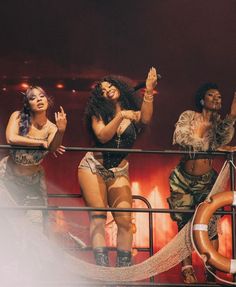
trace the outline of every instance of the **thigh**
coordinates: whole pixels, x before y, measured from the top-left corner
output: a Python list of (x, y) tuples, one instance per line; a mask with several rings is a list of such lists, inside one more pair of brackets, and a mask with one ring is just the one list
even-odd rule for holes
[[(113, 182), (108, 186), (108, 202), (110, 207), (121, 208), (131, 208), (132, 206), (132, 197), (129, 179), (125, 177), (119, 177)], [(128, 216), (128, 217), (132, 216), (130, 212), (113, 212), (114, 217), (124, 216)]]
[(78, 172), (78, 177), (80, 186), (82, 190), (83, 197), (86, 203), (86, 205), (93, 207), (107, 207), (107, 190), (106, 185), (103, 180), (99, 175), (93, 173), (88, 169), (79, 169)]

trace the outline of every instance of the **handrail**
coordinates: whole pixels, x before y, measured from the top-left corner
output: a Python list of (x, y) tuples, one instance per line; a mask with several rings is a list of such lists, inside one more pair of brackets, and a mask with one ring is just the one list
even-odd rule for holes
[[(155, 154), (189, 154), (193, 156), (196, 155), (200, 155), (219, 156), (225, 156), (226, 154), (230, 154), (234, 155), (234, 151), (192, 151), (172, 150), (154, 150), (134, 149), (127, 149), (107, 148), (101, 148), (81, 147), (65, 147), (65, 151), (71, 152), (78, 151), (78, 152), (85, 151), (104, 152), (125, 153), (134, 153)], [(46, 150), (51, 151), (48, 149), (46, 149), (42, 147), (17, 146), (9, 145), (0, 145), (0, 149), (12, 149), (37, 150)]]
[[(155, 150), (133, 149), (123, 149), (105, 148), (71, 147), (65, 147), (65, 151), (72, 152), (76, 151), (78, 152), (87, 151), (102, 152), (127, 153), (155, 154), (164, 155), (182, 155), (186, 154), (194, 157), (196, 155), (202, 155), (226, 157), (230, 164), (230, 176), (231, 190), (235, 190), (235, 172), (233, 160), (234, 160), (234, 151), (206, 151), (208, 152), (196, 151), (166, 150)], [(5, 209), (28, 210), (28, 209), (35, 210), (41, 210), (46, 211), (53, 210), (76, 211), (101, 211), (132, 212), (136, 212), (149, 213), (149, 218), (152, 217), (152, 213), (194, 213), (196, 210), (183, 210), (155, 208), (151, 208), (151, 206), (148, 208), (102, 208), (80, 207), (51, 206), (16, 206), (12, 207), (0, 206), (0, 211)], [(232, 235), (233, 245), (232, 249), (233, 254), (233, 258), (236, 258), (236, 209), (234, 206), (231, 210), (225, 211), (220, 210), (214, 213), (222, 215), (226, 214), (230, 214), (232, 219)], [(18, 146), (6, 145), (0, 145), (0, 149), (13, 149), (36, 150), (46, 150), (45, 148), (41, 147)], [(65, 197), (68, 195), (62, 194), (57, 197)], [(74, 194), (70, 197), (78, 197), (78, 195)], [(184, 284), (176, 284), (179, 286), (187, 286)], [(48, 194), (48, 197), (53, 197), (53, 194)], [(234, 276), (235, 281), (236, 276)], [(152, 237), (148, 237), (153, 239)]]
[[(154, 208), (150, 209), (146, 208), (102, 208), (82, 207), (77, 207), (57, 206), (7, 206), (0, 206), (0, 210), (46, 210), (53, 211), (51, 210), (72, 211), (108, 211), (115, 212), (113, 211), (120, 212), (130, 212), (151, 213), (193, 213), (196, 211), (194, 210), (188, 210), (170, 209)], [(233, 214), (233, 211), (218, 211), (213, 214), (222, 214), (224, 215), (229, 214)]]

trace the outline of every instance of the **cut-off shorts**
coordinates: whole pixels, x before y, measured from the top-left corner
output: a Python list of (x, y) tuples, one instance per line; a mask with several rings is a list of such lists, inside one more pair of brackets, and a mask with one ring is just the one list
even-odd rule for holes
[(90, 170), (93, 174), (97, 174), (101, 176), (102, 178), (106, 183), (119, 177), (124, 176), (128, 178), (129, 178), (129, 165), (128, 161), (123, 167), (116, 167), (108, 169), (107, 169), (97, 160), (95, 158), (92, 152), (88, 152), (83, 158), (80, 163), (78, 167), (78, 169), (90, 169)]

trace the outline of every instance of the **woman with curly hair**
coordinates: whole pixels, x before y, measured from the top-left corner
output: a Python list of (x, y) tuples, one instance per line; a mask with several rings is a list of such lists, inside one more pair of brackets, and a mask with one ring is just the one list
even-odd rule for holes
[[(212, 168), (213, 159), (208, 155), (195, 155), (194, 151), (213, 151), (230, 142), (234, 133), (234, 123), (236, 119), (236, 93), (235, 93), (230, 112), (225, 119), (221, 119), (219, 112), (221, 108), (222, 101), (218, 86), (214, 83), (204, 83), (195, 94), (196, 106), (199, 112), (187, 110), (181, 114), (175, 128), (173, 140), (173, 144), (178, 144), (182, 149), (190, 152), (189, 155), (184, 156), (181, 161), (171, 174), (169, 180), (170, 184), (171, 196), (167, 199), (171, 209), (194, 209), (200, 202), (204, 201), (207, 196), (210, 192), (217, 177), (217, 172)], [(182, 272), (185, 283), (196, 283), (197, 279), (194, 273), (191, 256), (188, 256), (182, 263)], [(172, 220), (177, 221), (178, 229), (181, 230), (187, 222), (191, 219), (192, 215), (188, 213), (171, 213)], [(218, 249), (218, 237), (216, 227), (216, 217), (209, 226), (209, 234), (216, 249)], [(213, 281), (214, 277), (207, 273), (207, 281)]]
[[(121, 78), (116, 76), (109, 76), (104, 78), (96, 84), (92, 91), (92, 94), (88, 102), (85, 114), (88, 128), (92, 135), (95, 142), (95, 146), (101, 148), (131, 148), (135, 141), (141, 124), (148, 124), (152, 118), (154, 89), (157, 82), (157, 74), (155, 68), (151, 68), (146, 79), (146, 88), (142, 103), (135, 94), (135, 92), (128, 83)], [(128, 172), (129, 163), (126, 159), (127, 153), (119, 152), (88, 152), (82, 160), (78, 168), (78, 176), (83, 195), (86, 205), (94, 208), (99, 207), (128, 208), (132, 208), (132, 197)], [(132, 230), (131, 216), (131, 212), (113, 212), (113, 216), (118, 228), (117, 235), (117, 266), (127, 266), (131, 265)], [(97, 265), (109, 266), (108, 253), (105, 240), (105, 234), (106, 212), (98, 211), (90, 212), (90, 233), (95, 259)]]
[[(52, 101), (41, 87), (37, 86), (30, 86), (24, 94), (24, 102), (22, 110), (13, 112), (9, 120), (6, 130), (6, 137), (7, 143), (13, 146), (42, 147), (39, 149), (11, 149), (9, 155), (1, 160), (0, 165), (0, 173), (1, 195), (7, 197), (10, 203), (16, 205), (46, 205), (46, 187), (44, 179), (44, 174), (42, 166), (40, 165), (45, 155), (49, 152), (46, 150), (55, 151), (59, 148), (59, 152), (61, 152), (60, 147), (67, 124), (66, 115), (62, 107), (60, 108), (60, 112), (55, 113), (55, 117), (56, 125), (47, 119), (47, 111), (50, 105), (52, 105)], [(37, 211), (27, 211), (33, 222), (42, 222), (42, 213)]]

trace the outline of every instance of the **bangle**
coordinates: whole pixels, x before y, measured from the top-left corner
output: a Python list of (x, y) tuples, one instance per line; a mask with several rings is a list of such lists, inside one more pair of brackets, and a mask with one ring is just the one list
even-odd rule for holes
[(153, 99), (147, 99), (144, 97), (143, 101), (148, 103), (152, 103), (153, 101)]
[(143, 101), (149, 103), (153, 102), (153, 96), (148, 96), (145, 94), (143, 98)]
[(153, 90), (151, 90), (145, 89), (145, 95), (152, 96), (153, 94)]

